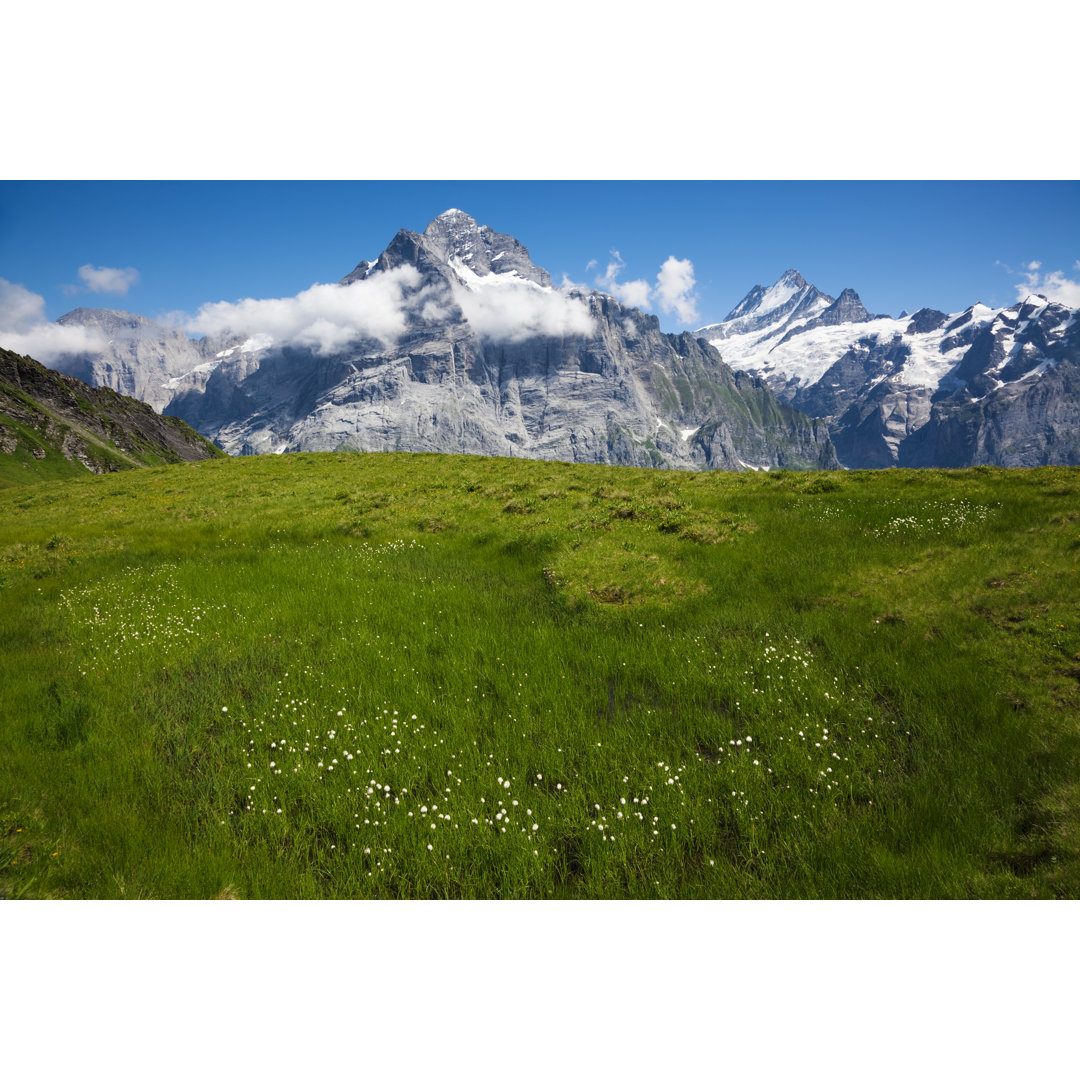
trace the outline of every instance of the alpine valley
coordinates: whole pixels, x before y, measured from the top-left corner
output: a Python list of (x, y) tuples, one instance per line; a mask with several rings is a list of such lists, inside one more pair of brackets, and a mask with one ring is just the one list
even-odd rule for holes
[(216, 325), (201, 340), (126, 312), (78, 308), (57, 321), (94, 330), (105, 343), (99, 351), (66, 358), (54, 365), (94, 386), (108, 386), (182, 419), (232, 455), (339, 449), (461, 453), (684, 469), (731, 469), (1080, 464), (1080, 324), (1076, 311), (1035, 295), (1003, 311), (976, 305), (952, 315), (928, 308), (897, 318), (869, 314), (851, 289), (834, 300), (790, 270), (768, 289), (756, 285), (722, 322), (676, 335), (661, 333), (658, 320), (602, 291), (555, 285), (515, 238), (495, 232), (460, 210), (448, 210), (418, 233), (402, 229), (374, 262), (363, 261), (335, 285), (314, 286), (324, 303), (361, 315), (342, 327), (315, 322), (300, 333), (285, 331), (270, 313), (264, 325)]

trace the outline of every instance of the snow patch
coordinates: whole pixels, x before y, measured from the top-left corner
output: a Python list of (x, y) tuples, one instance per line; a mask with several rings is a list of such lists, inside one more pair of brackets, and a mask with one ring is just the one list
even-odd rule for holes
[(480, 274), (465, 264), (462, 258), (455, 255), (448, 260), (448, 265), (455, 271), (465, 287), (471, 291), (492, 288), (519, 288), (523, 286), (545, 293), (555, 293), (554, 287), (543, 286), (524, 277), (515, 270), (499, 274), (491, 273)]
[[(894, 384), (933, 391), (938, 389), (970, 345), (970, 336), (992, 323), (1005, 309), (994, 309), (977, 302), (969, 310), (972, 316), (962, 328), (962, 339), (943, 352), (941, 346), (947, 338), (956, 336), (956, 331), (950, 333), (945, 329), (964, 313), (949, 315), (941, 328), (925, 334), (904, 335), (908, 320), (882, 318), (863, 323), (820, 327), (804, 332), (783, 343), (769, 347), (770, 332), (744, 334), (710, 341), (720, 352), (725, 362), (733, 368), (785, 383), (795, 380), (801, 389), (817, 383), (835, 362), (865, 338), (871, 346), (886, 345), (899, 339), (910, 351), (901, 367), (887, 376)], [(1019, 328), (1006, 331), (1011, 335), (1019, 332)]]
[(269, 347), (273, 342), (273, 336), (268, 333), (259, 333), (246, 340), (239, 348), (242, 354), (249, 354)]
[[(224, 360), (216, 359), (211, 361), (198, 365), (181, 375), (175, 376), (160, 384), (164, 388), (172, 390), (176, 389), (185, 381), (193, 375), (212, 373)], [(227, 350), (217, 356), (225, 357), (234, 350)]]

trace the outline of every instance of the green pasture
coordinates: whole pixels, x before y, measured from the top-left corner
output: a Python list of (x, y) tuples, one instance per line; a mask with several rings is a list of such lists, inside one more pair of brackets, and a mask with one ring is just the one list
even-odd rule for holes
[(1080, 898), (1080, 574), (1080, 469), (792, 473), (683, 473), (520, 460), (401, 454), (300, 454), (232, 459), (14, 486), (0, 491), (0, 896), (35, 898)]

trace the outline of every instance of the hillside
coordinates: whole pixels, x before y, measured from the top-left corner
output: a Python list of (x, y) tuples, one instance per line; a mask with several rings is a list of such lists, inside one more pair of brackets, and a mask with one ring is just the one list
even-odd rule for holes
[(0, 348), (0, 486), (38, 480), (124, 470), (224, 456), (222, 451), (177, 418), (159, 416), (148, 404), (125, 397), (106, 387), (91, 387), (73, 377), (48, 369), (31, 358)]
[(183, 470), (132, 471), (0, 491), (0, 894), (12, 897), (239, 897), (1080, 898), (1080, 626), (1076, 623), (1080, 473), (1077, 469), (775, 473), (677, 472), (464, 456), (300, 453), (205, 461)]

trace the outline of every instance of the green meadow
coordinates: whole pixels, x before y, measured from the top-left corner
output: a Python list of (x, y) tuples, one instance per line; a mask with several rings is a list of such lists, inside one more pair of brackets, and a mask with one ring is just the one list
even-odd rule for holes
[(1080, 898), (1080, 469), (692, 474), (508, 459), (392, 454), (300, 454), (223, 460), (5, 487), (0, 501), (0, 897), (21, 898)]

